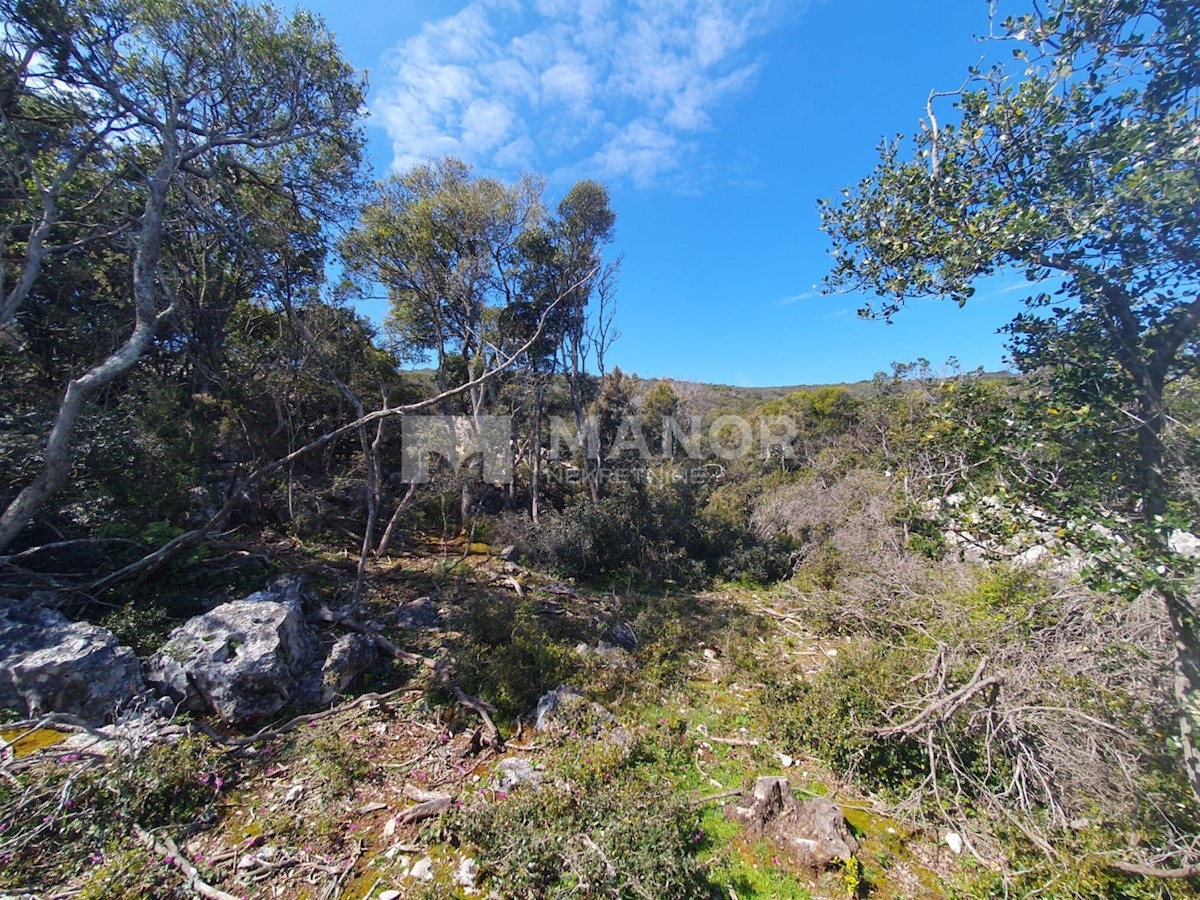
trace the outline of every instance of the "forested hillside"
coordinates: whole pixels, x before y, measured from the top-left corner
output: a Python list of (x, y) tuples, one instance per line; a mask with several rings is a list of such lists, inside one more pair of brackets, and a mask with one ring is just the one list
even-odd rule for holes
[[(628, 373), (611, 362), (620, 333), (620, 214), (605, 183), (585, 177), (560, 190), (536, 173), (509, 180), (446, 156), (374, 180), (363, 162), (365, 85), (317, 16), (212, 0), (0, 0), (0, 711), (0, 890), (22, 897), (917, 897), (1185, 897), (1200, 893), (1200, 639), (1193, 568), (1200, 553), (1199, 299), (1200, 13), (1182, 0), (1066, 0), (992, 25), (1013, 63), (973, 70), (961, 90), (931, 99), (917, 136), (882, 144), (876, 170), (819, 207), (834, 257), (824, 288), (875, 297), (862, 314), (891, 319), (925, 296), (973, 304), (976, 280), (1000, 271), (1024, 275), (1030, 299), (1009, 328), (1012, 372), (883, 360), (871, 382), (744, 389)], [(387, 300), (382, 324), (359, 312), (368, 298)]]

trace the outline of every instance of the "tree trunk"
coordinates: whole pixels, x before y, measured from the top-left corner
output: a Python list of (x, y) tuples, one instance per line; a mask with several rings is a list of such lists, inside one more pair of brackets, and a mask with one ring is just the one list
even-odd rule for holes
[(534, 397), (534, 412), (532, 429), (531, 454), (532, 469), (531, 478), (531, 517), (534, 524), (539, 523), (539, 507), (541, 464), (541, 435), (543, 407), (543, 395), (540, 377), (535, 374)]
[(12, 500), (0, 518), (0, 552), (4, 551), (31, 520), (44, 503), (61, 487), (69, 474), (73, 437), (86, 400), (133, 366), (149, 347), (159, 323), (171, 310), (158, 314), (156, 306), (156, 291), (167, 193), (178, 163), (178, 152), (172, 127), (164, 133), (163, 156), (149, 185), (133, 267), (133, 294), (136, 319), (134, 329), (125, 343), (100, 363), (68, 384), (45, 447), (41, 469), (35, 479)]
[[(1200, 634), (1200, 624), (1191, 595), (1177, 582), (1166, 585), (1162, 591), (1170, 619), (1175, 652), (1173, 685), (1179, 720), (1178, 724), (1183, 768), (1195, 799), (1200, 803), (1200, 749), (1196, 746), (1200, 735)], [(1165, 375), (1149, 364), (1138, 379), (1138, 459), (1143, 521), (1163, 552), (1168, 551), (1167, 536), (1160, 518), (1167, 512), (1167, 484), (1164, 468), (1164, 451), (1162, 433), (1166, 420), (1166, 411), (1162, 398)]]
[(1200, 731), (1200, 624), (1192, 598), (1175, 585), (1162, 590), (1170, 618), (1175, 648), (1174, 671), (1174, 691), (1179, 713), (1179, 736), (1181, 744), (1183, 769), (1195, 798), (1200, 802), (1200, 751), (1196, 744)]
[(1139, 458), (1139, 487), (1142, 498), (1142, 514), (1147, 527), (1156, 528), (1156, 518), (1165, 514), (1167, 510), (1167, 488), (1164, 470), (1164, 450), (1162, 442), (1162, 431), (1165, 423), (1166, 413), (1162, 399), (1162, 378), (1156, 379), (1152, 373), (1147, 376), (1153, 383), (1139, 386), (1137, 435)]
[(406, 494), (399, 501), (385, 529), (375, 553), (376, 558), (387, 554), (402, 513), (411, 506), (416, 494), (416, 482), (410, 484)]

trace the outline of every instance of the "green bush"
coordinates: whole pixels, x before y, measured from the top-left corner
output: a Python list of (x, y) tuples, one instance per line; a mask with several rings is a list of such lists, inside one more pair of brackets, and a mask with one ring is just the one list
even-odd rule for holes
[(636, 783), (619, 784), (615, 781), (584, 794), (558, 785), (522, 790), (509, 799), (464, 808), (451, 822), (451, 830), (476, 848), (481, 872), (493, 888), (506, 897), (545, 898), (586, 897), (655, 897), (664, 900), (715, 896), (695, 855), (700, 836), (697, 814)]
[(887, 711), (895, 704), (907, 698), (910, 680), (916, 674), (911, 653), (874, 642), (842, 650), (837, 657), (813, 677), (779, 683), (768, 689), (768, 705), (778, 712), (773, 720), (774, 735), (782, 745), (812, 753), (842, 773), (855, 773), (871, 790), (911, 788), (925, 778), (928, 770), (928, 762), (923, 746), (903, 738), (881, 738), (871, 731), (888, 724)]

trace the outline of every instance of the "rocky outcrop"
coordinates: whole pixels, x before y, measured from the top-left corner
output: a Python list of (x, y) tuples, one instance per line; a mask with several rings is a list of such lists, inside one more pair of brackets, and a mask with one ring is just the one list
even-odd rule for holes
[(131, 648), (119, 646), (114, 634), (101, 627), (81, 622), (72, 622), (56, 611), (31, 603), (0, 600), (0, 708), (13, 708), (20, 714), (34, 717), (51, 712), (68, 713), (95, 724), (111, 719), (122, 705), (143, 689), (139, 663)]
[(726, 816), (742, 824), (751, 839), (766, 838), (800, 868), (815, 872), (823, 870), (836, 860), (848, 861), (858, 848), (857, 841), (850, 835), (843, 813), (832, 801), (820, 796), (799, 804), (792, 793), (788, 779), (780, 777), (759, 777), (751, 795), (743, 797), (726, 808)]
[(568, 685), (563, 685), (543, 695), (538, 702), (535, 715), (535, 729), (554, 740), (574, 738), (600, 741), (626, 754), (632, 750), (635, 742), (634, 734), (619, 724), (615, 716), (601, 705), (588, 701), (578, 689)]
[(302, 680), (313, 665), (316, 643), (306, 625), (299, 601), (301, 582), (291, 578), (241, 600), (226, 603), (201, 616), (197, 616), (172, 632), (165, 646), (147, 662), (147, 682), (193, 710), (211, 711), (227, 722), (248, 722), (272, 716), (298, 697)]
[(544, 694), (538, 701), (535, 716), (535, 728), (539, 731), (560, 734), (582, 732), (595, 732), (614, 725), (616, 721), (612, 714), (597, 704), (589, 702), (578, 689), (566, 684)]
[(377, 653), (374, 642), (363, 634), (351, 633), (339, 637), (334, 643), (324, 663), (322, 674), (322, 702), (327, 703), (346, 691), (356, 679), (370, 669), (377, 661)]

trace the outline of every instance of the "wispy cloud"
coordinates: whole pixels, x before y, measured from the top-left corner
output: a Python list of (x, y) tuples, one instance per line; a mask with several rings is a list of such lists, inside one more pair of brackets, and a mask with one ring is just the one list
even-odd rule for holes
[(816, 299), (822, 296), (821, 292), (815, 289), (798, 294), (786, 297), (774, 302), (772, 306), (789, 306), (799, 302)]
[(770, 24), (769, 0), (533, 0), (532, 6), (511, 0), (473, 0), (458, 13), (425, 24), (420, 32), (394, 47), (384, 59), (384, 71), (375, 73), (377, 88), (371, 111), (392, 140), (395, 168), (402, 169), (429, 158), (452, 154), (486, 167), (537, 169), (628, 180), (642, 187), (673, 181), (703, 154), (701, 138), (725, 103), (751, 86), (761, 65), (751, 46)]

